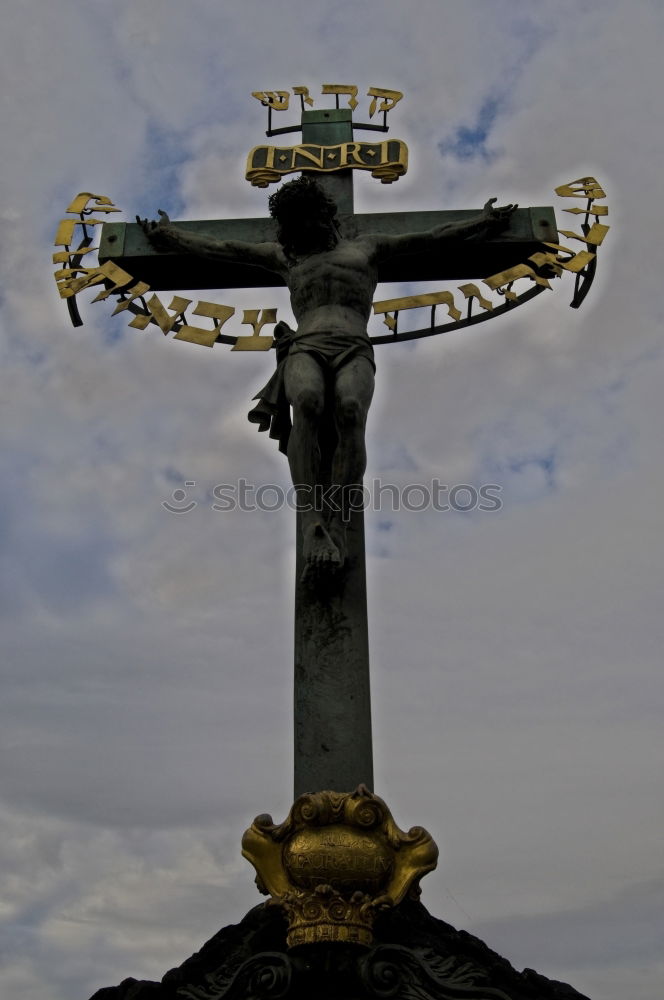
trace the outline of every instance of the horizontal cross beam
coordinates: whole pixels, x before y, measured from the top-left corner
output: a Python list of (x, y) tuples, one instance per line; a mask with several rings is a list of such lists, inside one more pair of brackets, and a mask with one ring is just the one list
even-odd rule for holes
[[(511, 217), (509, 226), (494, 238), (484, 242), (476, 242), (472, 239), (447, 242), (439, 256), (431, 253), (390, 258), (381, 265), (378, 277), (380, 282), (402, 282), (436, 280), (460, 280), (487, 277), (521, 262), (541, 248), (541, 242), (558, 240), (554, 210), (550, 207), (519, 208)], [(283, 286), (283, 282), (278, 275), (254, 266), (215, 262), (174, 251), (155, 251), (138, 224), (110, 222), (103, 225), (99, 254), (100, 264), (111, 260), (137, 279), (145, 281), (155, 290), (221, 289)], [(480, 209), (340, 215), (342, 236), (351, 237), (370, 233), (395, 235), (429, 230), (438, 225), (460, 221), (477, 216)], [(276, 241), (276, 223), (270, 217), (260, 218), (176, 222), (184, 231), (205, 233), (220, 240), (226, 239), (259, 242)]]

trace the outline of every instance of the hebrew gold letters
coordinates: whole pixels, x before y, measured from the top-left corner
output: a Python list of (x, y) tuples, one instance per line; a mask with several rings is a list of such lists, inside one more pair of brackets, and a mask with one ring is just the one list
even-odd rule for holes
[[(95, 266), (81, 263), (83, 257), (96, 250), (86, 227), (102, 225), (103, 219), (89, 217), (88, 213), (106, 214), (119, 211), (108, 198), (84, 191), (73, 199), (66, 212), (79, 217), (60, 219), (54, 243), (60, 249), (53, 253), (53, 264), (62, 265), (53, 272), (61, 298), (72, 299), (84, 289), (102, 285), (93, 302), (103, 301), (113, 295), (118, 298), (113, 315), (128, 311), (134, 315), (128, 326), (142, 331), (152, 324), (176, 339), (212, 348), (222, 328), (235, 313), (233, 306), (198, 300), (191, 314), (212, 320), (211, 328), (190, 325), (186, 314), (193, 301), (175, 294), (167, 308), (156, 293), (146, 300), (151, 287), (111, 261)], [(555, 189), (562, 197), (587, 199), (588, 205), (563, 209), (581, 217), (582, 233), (560, 229), (560, 235), (586, 244), (578, 253), (558, 242), (543, 242), (543, 248), (523, 262), (481, 280), (484, 285), (514, 305), (524, 299), (511, 288), (515, 282), (525, 279), (543, 289), (551, 289), (549, 278), (561, 276), (564, 270), (591, 281), (584, 273), (595, 258), (594, 249), (601, 245), (610, 227), (596, 220), (609, 214), (606, 205), (594, 205), (594, 199), (607, 197), (594, 177), (584, 177)], [(398, 140), (386, 140), (376, 143), (348, 142), (329, 147), (308, 144), (288, 148), (258, 147), (250, 154), (247, 175), (254, 185), (265, 186), (271, 181), (296, 170), (321, 171), (352, 168), (370, 169), (374, 176), (392, 172), (391, 180), (407, 170), (407, 148)], [(457, 287), (467, 302), (467, 317), (463, 320), (452, 291), (446, 290), (373, 302), (373, 311), (396, 336), (399, 311), (430, 307), (433, 330), (437, 305), (446, 305), (450, 323), (462, 325), (470, 320), (474, 300), (485, 311), (494, 311), (494, 304), (475, 283), (465, 283)], [(244, 309), (242, 323), (252, 328), (252, 334), (236, 336), (232, 348), (236, 351), (266, 351), (273, 345), (273, 337), (262, 335), (263, 327), (277, 323), (277, 308)], [(369, 94), (373, 99), (370, 114), (391, 109), (401, 97), (399, 92), (370, 87)], [(254, 92), (259, 99), (273, 100), (273, 109), (286, 100), (289, 93), (282, 91)], [(326, 93), (347, 94), (354, 100), (357, 88), (325, 84)], [(292, 91), (307, 103), (311, 102), (307, 87), (294, 87)], [(74, 248), (77, 226), (81, 230), (78, 248)], [(583, 299), (575, 293), (574, 307)], [(224, 333), (222, 341), (232, 342)]]
[(384, 314), (384, 323), (392, 330), (396, 330), (397, 315), (399, 311), (430, 306), (433, 310), (439, 303), (447, 306), (449, 315), (456, 321), (460, 320), (462, 314), (455, 306), (453, 293), (449, 291), (439, 291), (441, 292), (430, 293), (387, 300), (383, 300), (373, 303), (374, 314)]
[(310, 96), (308, 87), (302, 86), (294, 86), (292, 89), (294, 94), (300, 96), (303, 103), (305, 103), (310, 107), (314, 105), (314, 100)]
[[(380, 88), (370, 87), (367, 93), (373, 98), (369, 108), (369, 118), (372, 118), (376, 110), (383, 112), (388, 112), (404, 97), (402, 92)], [(377, 105), (378, 98), (383, 98), (381, 104)]]
[(349, 95), (348, 105), (352, 111), (357, 107), (358, 103), (357, 98), (358, 87), (354, 85), (323, 84), (321, 94), (332, 94), (337, 96), (344, 94)]
[(265, 324), (276, 324), (277, 309), (270, 309), (256, 310), (244, 310), (242, 323), (253, 326), (253, 334), (249, 336), (239, 336), (231, 350), (236, 351), (244, 351), (267, 350), (272, 346), (272, 337), (261, 337), (260, 332)]
[(290, 96), (288, 91), (256, 91), (251, 94), (260, 101), (263, 105), (271, 107), (274, 110), (287, 110), (289, 106), (289, 100)]
[(175, 334), (173, 339), (178, 339), (203, 346), (212, 347), (216, 341), (218, 333), (224, 324), (235, 312), (234, 307), (203, 301), (199, 301), (193, 311), (193, 315), (198, 315), (213, 319), (213, 330), (185, 325)]
[[(370, 87), (367, 92), (367, 96), (372, 98), (369, 108), (369, 119), (378, 111), (386, 113), (393, 109), (403, 97), (403, 93), (397, 90), (375, 87)], [(250, 93), (264, 105), (274, 111), (288, 110), (290, 98), (289, 90), (258, 90)], [(357, 85), (337, 84), (322, 84), (322, 95), (335, 95), (338, 107), (339, 96), (348, 95), (348, 107), (353, 111), (358, 105), (357, 97), (358, 89)], [(310, 107), (314, 107), (314, 101), (309, 92), (309, 88), (305, 86), (293, 86), (291, 89), (293, 94), (300, 97), (303, 109), (305, 104)]]
[(567, 184), (562, 185), (554, 189), (556, 194), (562, 197), (584, 198), (592, 200), (606, 197), (605, 193), (594, 177), (589, 176), (575, 180)]

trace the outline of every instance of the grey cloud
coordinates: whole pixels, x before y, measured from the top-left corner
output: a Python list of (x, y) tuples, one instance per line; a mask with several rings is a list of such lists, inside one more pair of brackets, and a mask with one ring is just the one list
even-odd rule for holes
[[(17, 1000), (72, 1000), (133, 974), (154, 979), (259, 900), (238, 850), (242, 830), (259, 811), (283, 818), (289, 807), (293, 524), (289, 515), (215, 515), (204, 502), (216, 482), (281, 482), (286, 466), (245, 421), (250, 397), (266, 379), (273, 360), (173, 343), (155, 329), (139, 333), (82, 294), (83, 329), (72, 330), (53, 286), (48, 255), (56, 222), (78, 189), (110, 194), (128, 217), (166, 207), (190, 217), (264, 214), (266, 192), (252, 190), (242, 176), (246, 152), (263, 139), (263, 113), (250, 91), (275, 87), (343, 80), (404, 90), (391, 130), (411, 146), (410, 172), (392, 188), (358, 177), (355, 201), (360, 212), (478, 205), (491, 195), (532, 205), (551, 203), (553, 186), (594, 171), (606, 187), (612, 222), (593, 292), (580, 312), (569, 310), (570, 281), (501, 321), (378, 353), (378, 387), (369, 430), (370, 476), (437, 476), (447, 482), (513, 481), (512, 502), (490, 518), (395, 512), (369, 558), (377, 785), (403, 826), (423, 822), (442, 844), (441, 868), (423, 884), (428, 907), (453, 923), (467, 920), (498, 947), (605, 1000), (652, 1000), (663, 972), (649, 944), (656, 915), (662, 827), (660, 781), (662, 479), (659, 218), (662, 139), (656, 95), (661, 88), (661, 15), (653, 3), (567, 2), (517, 13), (513, 5), (418, 0), (416, 17), (384, 3), (344, 4), (129, 0), (108, 4), (32, 1), (12, 5), (3, 27), (2, 359), (3, 645), (1, 860), (8, 903), (3, 989)], [(442, 163), (436, 145), (474, 117), (521, 60), (520, 73), (488, 136), (492, 161), (468, 160), (463, 172)], [(197, 481), (199, 508), (179, 520), (160, 508), (180, 476)], [(209, 294), (240, 309), (286, 302), (253, 292)]]

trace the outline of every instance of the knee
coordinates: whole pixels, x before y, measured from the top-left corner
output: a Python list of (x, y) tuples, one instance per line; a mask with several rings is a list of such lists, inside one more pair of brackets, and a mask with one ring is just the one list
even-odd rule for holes
[(310, 388), (306, 388), (299, 391), (293, 399), (293, 407), (296, 414), (307, 420), (318, 420), (322, 414), (324, 405), (324, 401), (320, 392)]
[(366, 415), (364, 408), (358, 399), (354, 396), (342, 396), (337, 399), (336, 405), (338, 422), (345, 428), (351, 428), (362, 427), (365, 421)]

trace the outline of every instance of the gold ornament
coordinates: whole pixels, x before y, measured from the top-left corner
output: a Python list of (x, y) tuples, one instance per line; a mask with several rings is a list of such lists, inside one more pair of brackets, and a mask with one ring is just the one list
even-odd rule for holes
[(422, 827), (414, 827), (406, 833), (399, 829), (384, 801), (362, 786), (352, 793), (325, 791), (304, 795), (297, 799), (284, 823), (276, 826), (269, 815), (258, 816), (242, 838), (242, 854), (256, 869), (258, 890), (272, 897), (270, 902), (283, 908), (288, 919), (288, 947), (324, 942), (343, 942), (371, 946), (373, 921), (378, 910), (397, 905), (407, 894), (417, 892), (419, 879), (437, 865), (438, 849), (430, 835)]

